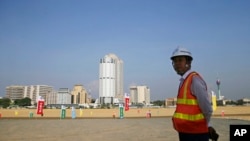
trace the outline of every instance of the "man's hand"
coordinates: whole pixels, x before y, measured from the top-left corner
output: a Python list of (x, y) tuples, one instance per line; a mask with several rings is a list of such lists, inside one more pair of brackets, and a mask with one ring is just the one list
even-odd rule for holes
[(208, 127), (209, 133), (209, 138), (213, 140), (211, 141), (218, 141), (216, 140), (220, 137), (219, 136), (216, 132), (216, 130), (212, 127)]

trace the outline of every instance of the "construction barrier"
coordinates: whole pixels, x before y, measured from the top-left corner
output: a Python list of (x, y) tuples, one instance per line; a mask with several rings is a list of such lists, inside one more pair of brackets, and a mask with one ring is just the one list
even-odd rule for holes
[(146, 118), (151, 118), (151, 112), (149, 110), (146, 114)]
[(222, 110), (221, 115), (223, 118), (225, 114), (224, 111), (224, 110)]
[(112, 116), (115, 120), (116, 114), (116, 113), (114, 111)]

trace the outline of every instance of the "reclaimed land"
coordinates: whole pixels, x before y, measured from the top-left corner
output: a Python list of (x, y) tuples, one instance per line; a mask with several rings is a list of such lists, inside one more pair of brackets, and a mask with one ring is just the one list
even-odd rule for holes
[[(17, 119), (21, 119), (30, 118), (30, 113), (34, 113), (33, 114), (32, 118), (37, 119), (59, 119), (61, 115), (61, 109), (44, 109), (44, 114), (43, 116), (39, 115), (36, 114), (36, 109), (26, 109), (22, 108), (24, 109), (0, 109), (1, 120), (2, 119), (8, 119), (12, 118)], [(237, 119), (250, 120), (250, 106), (219, 106), (213, 113), (213, 117), (220, 118), (226, 118)], [(124, 111), (124, 118), (144, 118), (146, 117), (148, 112), (150, 112), (152, 118), (166, 117), (170, 117), (174, 114), (175, 108), (142, 108), (140, 109), (131, 109), (128, 111)], [(75, 111), (76, 115), (76, 119), (89, 118), (113, 118), (115, 115), (115, 118), (119, 118), (119, 108), (115, 108), (113, 109), (81, 109), (83, 110), (77, 109)], [(72, 110), (70, 109), (66, 109), (66, 117), (64, 118), (72, 118)]]
[[(60, 119), (60, 109), (45, 109), (43, 117), (35, 114), (36, 109), (0, 109), (1, 118), (0, 119), (0, 140), (3, 141), (67, 141), (80, 141), (78, 140), (91, 141), (99, 140), (106, 141), (143, 141), (147, 140), (164, 141), (178, 141), (178, 133), (173, 129), (172, 124), (171, 117), (175, 109), (176, 108), (145, 109), (131, 109), (128, 111), (124, 112), (124, 119), (118, 119), (119, 109), (83, 109), (81, 113), (79, 108), (76, 111), (76, 119), (71, 119), (71, 109), (66, 109), (66, 119)], [(214, 111), (211, 121), (212, 125), (220, 135), (219, 141), (229, 141), (229, 127), (233, 124), (241, 124), (250, 125), (250, 107), (244, 106), (239, 107), (237, 106), (227, 106), (225, 107), (218, 107), (216, 111)], [(150, 110), (152, 118), (146, 118), (146, 114)], [(30, 111), (34, 113), (34, 117), (29, 118)], [(117, 118), (112, 118), (114, 113)]]

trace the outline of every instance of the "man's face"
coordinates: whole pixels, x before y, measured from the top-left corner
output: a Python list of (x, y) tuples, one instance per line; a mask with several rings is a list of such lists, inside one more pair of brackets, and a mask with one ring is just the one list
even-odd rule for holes
[(179, 57), (174, 57), (172, 61), (173, 66), (174, 70), (178, 73), (176, 74), (183, 75), (188, 69), (189, 71), (190, 67), (187, 63), (186, 57), (184, 56), (177, 56)]

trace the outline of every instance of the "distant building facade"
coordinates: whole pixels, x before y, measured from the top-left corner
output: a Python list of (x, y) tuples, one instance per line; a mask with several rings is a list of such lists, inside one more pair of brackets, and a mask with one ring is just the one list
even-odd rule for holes
[(69, 89), (67, 88), (60, 88), (57, 94), (57, 104), (71, 104), (71, 94)]
[(20, 99), (24, 98), (25, 86), (15, 85), (11, 85), (13, 86), (7, 86), (6, 89), (6, 97), (12, 100)]
[(124, 96), (123, 83), (123, 61), (116, 56), (115, 54), (107, 54), (109, 55), (105, 55), (104, 58), (100, 59), (99, 70), (99, 100), (100, 104), (105, 104), (109, 103), (113, 104), (116, 98), (120, 100), (123, 100)]
[(82, 86), (84, 85), (78, 84), (74, 86), (72, 91), (71, 92), (72, 96), (71, 101), (72, 99), (71, 103), (74, 104), (85, 104), (90, 102), (88, 96), (87, 90)]
[(40, 95), (43, 99), (47, 100), (46, 99), (47, 94), (51, 92), (53, 89), (53, 87), (52, 86), (44, 85), (32, 85), (30, 86), (10, 86), (6, 87), (6, 97), (10, 98), (12, 100), (21, 99), (27, 97), (29, 97), (31, 100), (31, 104), (33, 104), (37, 102), (37, 100), (39, 97)]
[(57, 102), (58, 92), (54, 90), (50, 92), (49, 92), (46, 97), (46, 98), (45, 102), (46, 100), (45, 105), (53, 104), (57, 104)]
[(172, 107), (176, 106), (177, 100), (177, 98), (167, 98), (165, 101), (166, 108), (167, 107)]
[(132, 104), (150, 104), (150, 89), (146, 86), (131, 86), (130, 89), (130, 100)]
[(28, 86), (27, 89), (27, 93), (24, 94), (28, 96), (27, 97), (31, 98), (31, 100), (32, 104), (36, 103), (40, 95), (45, 101), (46, 104), (46, 99), (48, 98), (46, 98), (48, 94), (49, 93), (53, 91), (53, 87), (52, 86), (44, 85), (30, 85), (32, 86)]
[(243, 105), (250, 105), (250, 98), (243, 98), (242, 101), (243, 101)]

